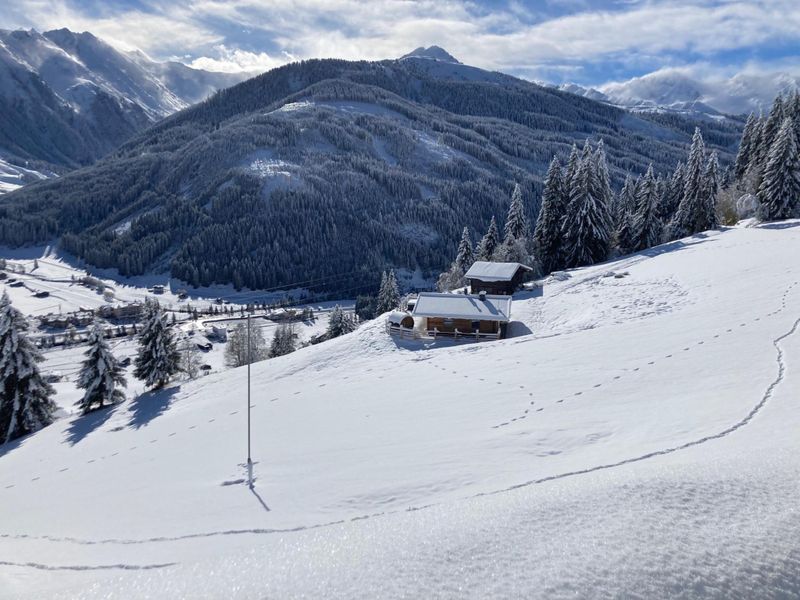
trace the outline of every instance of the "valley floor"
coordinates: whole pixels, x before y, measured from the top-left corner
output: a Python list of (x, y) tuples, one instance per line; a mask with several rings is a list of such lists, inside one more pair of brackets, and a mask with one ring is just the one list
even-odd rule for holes
[(541, 294), (523, 293), (514, 300), (515, 338), (478, 344), (400, 342), (387, 336), (378, 320), (350, 335), (254, 366), (252, 407), (256, 485), (252, 491), (244, 484), (246, 408), (245, 370), (232, 370), (142, 396), (105, 412), (64, 420), (0, 452), (0, 598), (276, 598), (299, 597), (785, 598), (800, 597), (800, 370), (800, 221), (707, 233), (546, 282)]

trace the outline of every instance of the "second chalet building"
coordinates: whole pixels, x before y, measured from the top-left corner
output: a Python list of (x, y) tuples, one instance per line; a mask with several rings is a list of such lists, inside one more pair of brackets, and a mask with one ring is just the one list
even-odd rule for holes
[(476, 294), (483, 292), (494, 295), (511, 295), (518, 289), (526, 277), (533, 269), (522, 264), (513, 262), (498, 262), (476, 261), (465, 274), (465, 278), (468, 280), (471, 293)]

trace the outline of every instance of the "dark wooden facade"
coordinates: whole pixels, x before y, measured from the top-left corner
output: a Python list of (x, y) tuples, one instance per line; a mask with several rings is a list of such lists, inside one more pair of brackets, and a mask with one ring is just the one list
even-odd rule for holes
[(483, 281), (477, 278), (469, 278), (470, 290), (472, 294), (477, 294), (483, 291), (490, 295), (511, 295), (521, 286), (528, 271), (524, 267), (520, 266), (517, 270), (512, 279), (508, 281)]
[(476, 329), (481, 333), (497, 333), (500, 329), (500, 323), (496, 321), (490, 321), (484, 320), (474, 321), (466, 319), (452, 319), (441, 317), (427, 317), (427, 330), (432, 332), (435, 328), (438, 332), (447, 333), (454, 333), (456, 329), (462, 334), (474, 333)]

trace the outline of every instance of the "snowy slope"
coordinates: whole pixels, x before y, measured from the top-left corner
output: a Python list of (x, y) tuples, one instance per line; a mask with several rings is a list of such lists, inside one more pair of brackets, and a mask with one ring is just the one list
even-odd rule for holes
[(254, 366), (252, 408), (257, 482), (253, 493), (244, 484), (245, 370), (229, 371), (143, 397), (104, 413), (60, 422), (0, 452), (0, 505), (7, 516), (0, 527), (0, 591), (7, 597), (123, 598), (140, 597), (581, 597), (793, 597), (800, 593), (797, 496), (800, 491), (798, 337), (800, 266), (792, 259), (800, 248), (800, 222), (710, 232), (600, 266), (572, 271), (569, 278), (514, 298), (515, 337), (495, 343), (419, 345), (386, 337), (382, 322), (369, 323), (354, 334)]

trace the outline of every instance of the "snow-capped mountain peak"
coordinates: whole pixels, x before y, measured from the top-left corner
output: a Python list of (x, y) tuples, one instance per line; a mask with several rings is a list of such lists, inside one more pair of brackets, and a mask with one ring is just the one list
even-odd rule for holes
[(414, 58), (422, 58), (457, 64), (462, 64), (458, 60), (441, 47), (434, 45), (427, 48), (423, 47), (419, 47), (401, 57), (401, 59)]
[[(35, 30), (0, 30), (0, 157), (7, 176), (15, 178), (13, 183), (28, 181), (30, 170), (18, 170), (16, 166), (30, 161), (37, 172), (46, 173), (91, 163), (129, 138), (132, 134), (169, 115), (207, 97), (216, 90), (241, 81), (245, 76), (202, 71), (177, 63), (158, 63), (139, 53), (123, 53), (89, 32), (77, 33), (63, 28), (42, 33)], [(9, 102), (14, 102), (14, 109), (1, 110)]]

